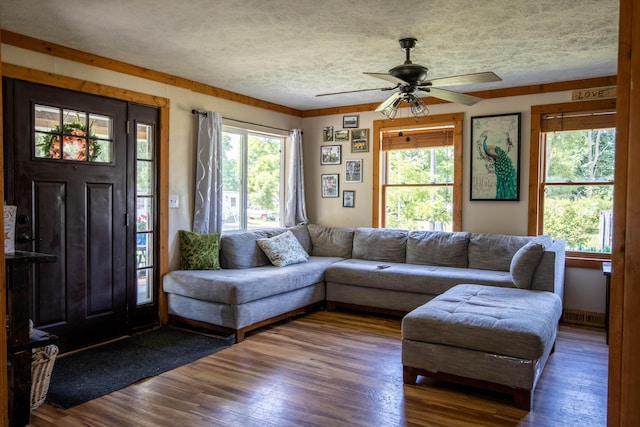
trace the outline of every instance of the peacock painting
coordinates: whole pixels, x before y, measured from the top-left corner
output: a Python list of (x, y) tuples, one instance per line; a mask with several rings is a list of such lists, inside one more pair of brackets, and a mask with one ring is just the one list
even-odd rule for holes
[(519, 137), (519, 114), (503, 116), (491, 116), (472, 118), (472, 129), (474, 137), (474, 152), (472, 156), (472, 200), (518, 200), (518, 188), (519, 184), (517, 164), (518, 155), (517, 150), (518, 146), (514, 144), (513, 139)]

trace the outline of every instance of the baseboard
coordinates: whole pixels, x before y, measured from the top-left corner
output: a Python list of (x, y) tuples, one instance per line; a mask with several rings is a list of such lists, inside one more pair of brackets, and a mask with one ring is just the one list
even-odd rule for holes
[(604, 328), (605, 326), (605, 313), (586, 312), (588, 311), (569, 309), (565, 309), (562, 316), (561, 320), (563, 323), (583, 325), (595, 327)]

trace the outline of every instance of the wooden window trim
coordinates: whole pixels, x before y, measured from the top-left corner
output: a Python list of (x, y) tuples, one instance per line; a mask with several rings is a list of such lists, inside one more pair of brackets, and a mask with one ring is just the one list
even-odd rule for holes
[[(531, 111), (529, 189), (528, 235), (538, 235), (542, 233), (542, 218), (540, 214), (543, 207), (544, 191), (544, 184), (542, 180), (543, 173), (542, 168), (545, 154), (543, 148), (544, 139), (542, 134), (546, 131), (563, 130), (543, 126), (542, 122), (545, 116), (552, 115), (570, 117), (582, 117), (584, 113), (596, 111), (616, 111), (616, 99), (599, 100), (532, 106)], [(611, 261), (611, 254), (576, 252), (569, 251), (566, 255), (566, 266), (585, 268), (601, 268), (602, 261)], [(578, 126), (582, 123), (581, 119), (565, 119), (564, 130), (574, 130), (573, 126)], [(601, 123), (602, 127), (615, 127), (615, 119), (612, 121), (606, 121), (606, 126)], [(588, 183), (592, 185), (599, 183)]]
[(382, 184), (380, 180), (383, 172), (381, 168), (385, 165), (381, 163), (383, 152), (382, 148), (383, 132), (402, 130), (408, 132), (420, 127), (441, 127), (436, 131), (442, 133), (444, 127), (451, 126), (453, 148), (454, 146), (454, 169), (453, 200), (452, 231), (462, 231), (462, 133), (463, 113), (454, 113), (452, 114), (432, 115), (420, 118), (406, 118), (390, 120), (375, 120), (373, 124), (372, 141), (371, 147), (373, 155), (373, 186), (372, 227), (382, 227), (383, 220), (382, 209), (384, 197)]

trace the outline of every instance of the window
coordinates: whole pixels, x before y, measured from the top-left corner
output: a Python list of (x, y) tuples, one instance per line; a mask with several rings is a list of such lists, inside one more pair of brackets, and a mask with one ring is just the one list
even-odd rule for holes
[(154, 260), (153, 254), (154, 230), (155, 184), (154, 175), (155, 169), (154, 160), (154, 128), (152, 124), (136, 123), (136, 264), (137, 286), (136, 300), (138, 305), (154, 303)]
[(247, 131), (240, 129), (224, 127), (222, 136), (223, 211), (223, 231), (247, 230), (268, 227), (279, 226), (280, 222), (283, 166), (282, 148), (284, 144), (284, 137)]
[(36, 158), (66, 161), (94, 162), (107, 163), (112, 161), (113, 134), (112, 129), (112, 118), (92, 113), (35, 104), (35, 147), (34, 154)]
[(581, 258), (610, 259), (612, 243), (613, 196), (615, 148), (615, 105), (612, 100), (573, 104), (560, 106), (542, 106), (532, 108), (532, 129), (535, 120), (537, 137), (539, 146), (532, 145), (532, 159), (531, 170), (540, 172), (532, 174), (538, 190), (529, 196), (531, 205), (537, 207), (535, 218), (530, 218), (530, 234), (546, 234), (566, 241), (568, 257)]
[(413, 118), (409, 119), (383, 120), (374, 122), (374, 182), (379, 182), (379, 189), (374, 191), (374, 226), (415, 230), (458, 231), (461, 226), (461, 129), (462, 113), (452, 116), (428, 116), (417, 121)]

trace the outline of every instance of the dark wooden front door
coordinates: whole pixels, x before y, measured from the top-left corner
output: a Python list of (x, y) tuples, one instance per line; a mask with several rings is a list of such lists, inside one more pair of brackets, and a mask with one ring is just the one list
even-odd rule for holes
[[(17, 205), (16, 249), (57, 255), (57, 263), (35, 266), (33, 273), (33, 302), (31, 315), (37, 327), (61, 336), (59, 347), (66, 350), (121, 335), (127, 331), (127, 137), (126, 132), (127, 102), (19, 81), (7, 80), (5, 86), (7, 98), (13, 103), (6, 110), (12, 116), (5, 134), (6, 188), (9, 202)], [(100, 144), (101, 159), (91, 161), (92, 151), (79, 154), (91, 139), (84, 139), (61, 154), (59, 146), (51, 145), (51, 141), (72, 141), (75, 136), (75, 120), (86, 123), (80, 134), (92, 135), (94, 130)], [(43, 120), (38, 118), (50, 113), (51, 126), (42, 124)], [(51, 129), (59, 116), (64, 116), (59, 127)], [(52, 132), (62, 132), (56, 140)], [(47, 148), (43, 149), (44, 141), (49, 141)]]

